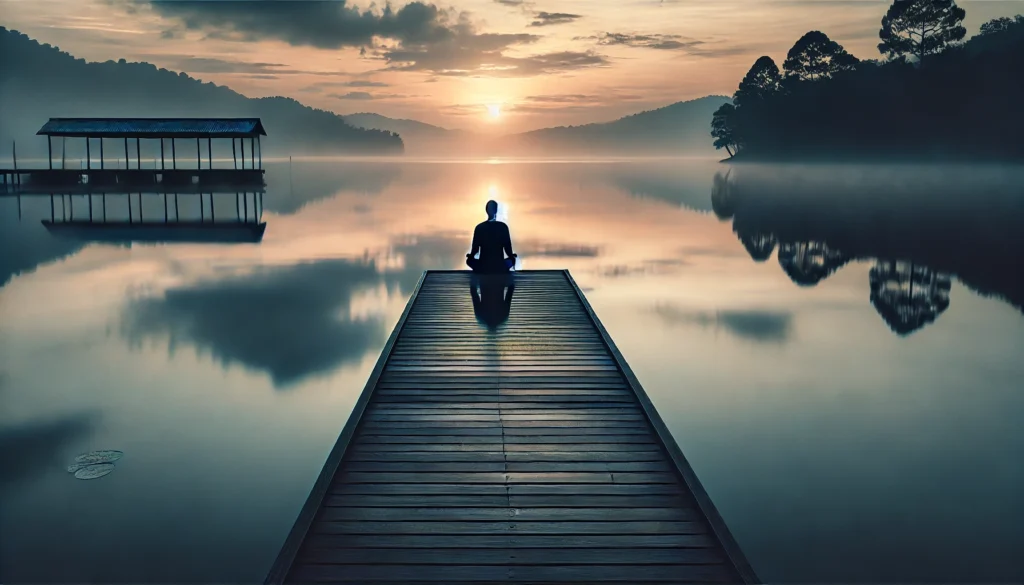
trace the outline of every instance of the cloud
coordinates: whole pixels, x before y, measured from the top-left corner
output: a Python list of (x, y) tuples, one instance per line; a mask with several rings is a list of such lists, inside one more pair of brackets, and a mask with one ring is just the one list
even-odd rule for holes
[(602, 95), (572, 94), (526, 96), (521, 103), (504, 106), (506, 110), (521, 113), (543, 113), (548, 114), (556, 112), (564, 113), (577, 112), (591, 112), (598, 108), (604, 108), (626, 102), (643, 99), (643, 96), (631, 94), (618, 94), (611, 90), (607, 93)]
[(159, 15), (176, 20), (184, 29), (202, 31), (218, 38), (239, 41), (279, 40), (295, 46), (310, 46), (323, 49), (370, 46), (376, 36), (406, 43), (434, 43), (450, 38), (454, 33), (446, 23), (449, 14), (434, 5), (414, 1), (396, 10), (388, 4), (380, 11), (367, 10), (362, 11), (345, 0), (322, 1), (244, 0), (152, 0), (150, 4)]
[[(564, 51), (512, 58), (504, 53), (510, 49), (537, 42), (540, 36), (524, 33), (480, 33), (470, 21), (468, 15), (417, 1), (396, 9), (386, 4), (382, 10), (361, 10), (345, 0), (300, 2), (272, 0), (178, 0), (153, 0), (151, 4), (157, 13), (175, 21), (180, 29), (201, 31), (214, 38), (239, 41), (279, 40), (295, 46), (310, 46), (323, 49), (358, 48), (367, 57), (386, 61), (388, 70), (425, 72), (449, 76), (524, 77), (606, 65), (608, 60), (593, 51), (582, 52)], [(557, 20), (577, 16), (542, 12), (555, 24)]]
[(284, 64), (263, 62), (252, 62), (240, 60), (211, 57), (195, 57), (190, 55), (170, 54), (145, 54), (138, 57), (142, 60), (159, 64), (167, 68), (192, 74), (240, 74), (254, 77), (260, 75), (295, 75), (340, 76), (345, 74), (331, 71), (317, 71), (296, 69)]
[(373, 95), (364, 91), (356, 91), (343, 94), (329, 94), (328, 97), (343, 100), (370, 100), (375, 99)]
[(364, 80), (355, 80), (351, 81), (345, 82), (339, 84), (340, 86), (349, 87), (387, 87), (390, 85), (387, 83), (374, 81)]
[(685, 310), (666, 304), (659, 304), (652, 310), (666, 323), (672, 325), (695, 325), (704, 328), (721, 328), (738, 337), (761, 343), (779, 343), (788, 341), (792, 332), (792, 314), (788, 312), (781, 312), (762, 310), (727, 310), (714, 312)]
[(433, 47), (416, 50), (397, 50), (384, 53), (384, 57), (389, 61), (391, 69), (405, 71), (424, 71), (445, 76), (506, 77), (525, 77), (605, 66), (609, 61), (603, 56), (591, 51), (585, 52), (566, 51), (540, 54), (524, 57), (511, 57), (503, 55), (501, 50), (481, 50), (463, 46), (454, 46), (446, 48)]
[(353, 91), (342, 94), (332, 93), (327, 96), (335, 99), (344, 100), (375, 100), (392, 99), (410, 97), (402, 94), (374, 94), (364, 91)]
[(578, 94), (562, 94), (560, 95), (544, 95), (528, 96), (523, 99), (526, 101), (540, 103), (555, 103), (559, 104), (568, 103), (598, 103), (603, 101), (602, 96)]
[(563, 13), (538, 12), (534, 14), (535, 20), (529, 25), (532, 27), (539, 27), (569, 23), (582, 18), (582, 15)]
[(505, 6), (517, 7), (522, 6), (529, 3), (524, 0), (494, 0), (494, 2)]
[(655, 34), (615, 33), (607, 32), (595, 36), (581, 37), (576, 37), (572, 40), (595, 40), (598, 45), (607, 46), (617, 45), (638, 48), (645, 48), (661, 50), (678, 50), (682, 51), (695, 49), (704, 43), (699, 40), (689, 38), (678, 35)]

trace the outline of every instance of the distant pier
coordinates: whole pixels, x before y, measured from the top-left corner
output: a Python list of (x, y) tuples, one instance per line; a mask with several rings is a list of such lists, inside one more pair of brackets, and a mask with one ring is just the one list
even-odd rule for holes
[[(48, 160), (45, 168), (26, 168), (18, 166), (16, 148), (11, 166), (0, 168), (0, 182), (4, 192), (24, 194), (45, 194), (52, 191), (85, 193), (98, 192), (137, 192), (141, 190), (197, 191), (259, 189), (265, 185), (260, 136), (267, 136), (259, 118), (51, 118), (36, 134), (47, 136)], [(77, 164), (78, 168), (68, 168), (65, 142), (69, 139), (85, 139), (85, 159)], [(225, 138), (231, 141), (231, 167), (214, 168), (214, 140), (226, 152)], [(159, 140), (159, 167), (154, 149), (151, 168), (143, 168), (142, 145)], [(60, 152), (55, 152), (54, 138), (60, 138)], [(111, 166), (110, 154), (116, 153), (115, 166)], [(218, 155), (218, 161), (227, 159)]]

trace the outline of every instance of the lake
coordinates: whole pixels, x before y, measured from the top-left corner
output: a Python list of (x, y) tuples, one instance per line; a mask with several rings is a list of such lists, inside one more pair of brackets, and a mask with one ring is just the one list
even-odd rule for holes
[[(1024, 576), (1024, 251), (1024, 168), (956, 166), (727, 166), (710, 161), (402, 161), (313, 159), (269, 162), (264, 204), (265, 235), (261, 244), (95, 244), (50, 234), (39, 221), (51, 217), (50, 197), (0, 198), (0, 582), (260, 582), (266, 574), (423, 269), (460, 269), (487, 199), (500, 201), (524, 269), (569, 268), (646, 389), (751, 563), (765, 582), (858, 581), (1021, 582)], [(112, 473), (96, 480), (79, 481), (65, 469), (79, 453), (106, 448), (125, 452)], [(199, 215), (198, 195), (181, 195), (182, 214)], [(217, 195), (215, 210), (235, 213), (234, 195)], [(161, 214), (158, 196), (144, 195), (142, 213)], [(111, 195), (109, 213), (126, 213), (126, 196)], [(86, 213), (87, 202), (74, 197), (76, 217)]]

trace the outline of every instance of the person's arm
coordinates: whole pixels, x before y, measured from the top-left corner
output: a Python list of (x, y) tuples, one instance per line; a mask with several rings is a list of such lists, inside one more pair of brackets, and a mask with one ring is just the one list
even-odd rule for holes
[(511, 242), (510, 237), (510, 233), (507, 225), (505, 225), (504, 231), (504, 235), (503, 248), (508, 257), (511, 258), (517, 257), (516, 256), (513, 251)]
[(471, 250), (467, 257), (473, 257), (479, 252), (480, 248), (479, 225), (474, 230), (471, 246)]

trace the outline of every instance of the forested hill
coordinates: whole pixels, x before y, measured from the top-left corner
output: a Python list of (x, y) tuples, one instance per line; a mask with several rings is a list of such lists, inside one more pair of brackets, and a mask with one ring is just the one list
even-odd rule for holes
[(556, 153), (617, 154), (643, 155), (658, 154), (713, 154), (712, 144), (707, 132), (707, 124), (711, 114), (730, 98), (719, 96), (707, 96), (698, 99), (675, 103), (658, 109), (642, 112), (609, 122), (563, 127), (548, 128), (505, 137), (501, 142), (499, 149), (526, 152), (536, 155)]
[(859, 60), (820, 30), (808, 32), (792, 46), (780, 68), (769, 55), (758, 59), (740, 83), (731, 103), (720, 107), (711, 120), (711, 131), (717, 148), (724, 148), (740, 160), (809, 159), (927, 160), (931, 159), (1024, 160), (1024, 17), (995, 19), (982, 25), (980, 32), (965, 42), (964, 11), (953, 0), (896, 0), (886, 12), (880, 8), (881, 25), (879, 50), (885, 60)]
[(17, 140), (19, 157), (45, 155), (47, 142), (34, 134), (51, 117), (260, 117), (269, 136), (263, 143), (267, 155), (334, 153), (387, 154), (403, 152), (403, 143), (399, 136), (391, 132), (356, 128), (334, 113), (305, 106), (294, 99), (281, 97), (249, 98), (230, 89), (145, 63), (129, 63), (124, 61), (86, 62), (47, 44), (42, 44), (19, 32), (0, 27), (0, 152), (9, 157), (12, 140)]

